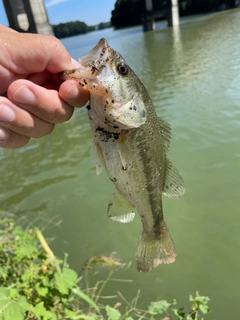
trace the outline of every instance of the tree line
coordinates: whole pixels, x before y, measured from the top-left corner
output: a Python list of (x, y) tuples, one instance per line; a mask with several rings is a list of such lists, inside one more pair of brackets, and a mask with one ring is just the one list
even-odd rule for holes
[(111, 26), (110, 22), (105, 23), (101, 23), (97, 25), (93, 26), (89, 26), (85, 23), (81, 21), (69, 21), (71, 22), (61, 23), (57, 25), (53, 25), (53, 27), (54, 33), (57, 38), (61, 38), (73, 36), (77, 35), (82, 34), (96, 30), (103, 29)]
[[(111, 21), (106, 23), (101, 23), (95, 26), (89, 26), (85, 23), (81, 21), (72, 21), (65, 23), (61, 23), (57, 25), (53, 25), (53, 29), (56, 37), (61, 38), (83, 34), (96, 30), (103, 29), (111, 26), (117, 29), (141, 24), (145, 11), (145, 0), (117, 0), (111, 14)], [(240, 0), (179, 0), (179, 8), (180, 16), (209, 12), (228, 9), (235, 7), (238, 5), (240, 6)], [(166, 10), (171, 4), (171, 0), (152, 0), (153, 4), (153, 11)]]
[[(115, 4), (114, 10), (112, 12), (111, 20), (111, 24), (115, 29), (120, 28), (137, 25), (141, 24), (145, 11), (145, 0), (117, 0)], [(233, 8), (240, 5), (240, 0), (178, 0), (180, 16), (195, 14), (203, 13)], [(152, 0), (153, 6), (154, 11), (162, 10), (166, 10), (171, 4), (171, 0)]]

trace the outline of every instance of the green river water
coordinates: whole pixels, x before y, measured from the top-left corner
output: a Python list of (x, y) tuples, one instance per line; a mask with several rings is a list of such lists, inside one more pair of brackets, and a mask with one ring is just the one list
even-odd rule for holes
[(141, 289), (140, 306), (144, 306), (160, 297), (169, 301), (176, 298), (181, 305), (186, 305), (189, 294), (197, 291), (211, 298), (210, 305), (213, 312), (205, 319), (240, 319), (240, 144), (240, 9), (182, 19), (179, 28), (166, 28), (165, 22), (158, 23), (156, 31), (144, 33), (140, 27), (114, 31), (110, 29), (61, 40), (75, 60), (84, 54), (96, 44), (101, 37), (105, 37), (111, 46), (121, 53), (148, 89), (158, 115), (171, 124), (173, 133), (169, 157), (182, 174), (187, 188), (184, 196), (178, 200), (163, 199), (165, 217), (175, 243), (178, 256), (176, 262), (170, 265), (162, 265), (148, 274), (138, 273), (135, 268), (134, 258), (136, 245), (141, 231), (141, 224), (138, 215), (131, 224), (120, 224), (107, 219), (106, 209), (114, 188), (105, 172), (97, 177), (89, 155), (92, 138), (85, 108), (77, 110), (70, 122), (57, 126), (52, 135), (33, 141), (23, 148), (18, 150), (0, 150), (1, 167), (0, 208), (16, 214), (22, 223), (36, 225), (42, 228), (47, 238), (52, 238), (51, 247), (57, 256), (63, 257), (64, 252), (68, 252), (70, 265), (78, 271), (86, 259), (95, 254), (116, 252), (121, 261), (133, 262), (130, 268), (119, 273), (117, 277), (134, 280), (131, 284), (113, 282), (108, 285), (106, 294), (115, 294), (118, 289), (130, 301), (136, 294), (137, 290)]

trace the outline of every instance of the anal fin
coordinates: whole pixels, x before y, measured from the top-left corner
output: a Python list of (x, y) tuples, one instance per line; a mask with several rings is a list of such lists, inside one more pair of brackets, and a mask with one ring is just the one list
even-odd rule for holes
[(168, 197), (174, 199), (176, 199), (180, 197), (184, 194), (185, 190), (185, 188), (183, 180), (180, 174), (177, 169), (173, 166), (171, 162), (167, 159), (166, 166), (165, 179), (164, 183), (163, 194)]
[(114, 191), (111, 201), (109, 203), (107, 213), (108, 211), (108, 217), (112, 220), (117, 221), (122, 223), (126, 223), (131, 222), (134, 218), (135, 217), (134, 206), (130, 203), (116, 190)]

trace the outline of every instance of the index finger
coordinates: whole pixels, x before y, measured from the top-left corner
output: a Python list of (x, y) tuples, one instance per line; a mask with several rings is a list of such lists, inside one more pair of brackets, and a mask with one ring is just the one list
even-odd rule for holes
[(1, 29), (0, 46), (1, 48), (0, 65), (16, 74), (20, 74), (25, 75), (34, 72), (41, 72), (46, 69), (54, 74), (66, 69), (72, 68), (71, 57), (61, 42), (56, 38), (52, 36), (31, 34), (24, 34), (16, 32), (6, 32), (5, 29)]

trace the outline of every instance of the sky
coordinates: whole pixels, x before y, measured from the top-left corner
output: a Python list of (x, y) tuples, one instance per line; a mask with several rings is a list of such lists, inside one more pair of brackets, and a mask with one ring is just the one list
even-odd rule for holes
[[(79, 20), (84, 22), (88, 25), (95, 25), (101, 22), (106, 22), (110, 21), (111, 16), (111, 12), (114, 8), (116, 0), (60, 0), (44, 0), (45, 5), (48, 15), (49, 20), (51, 24), (57, 24), (61, 22), (66, 22)], [(0, 24), (8, 26), (8, 22), (2, 0), (0, 0)]]

